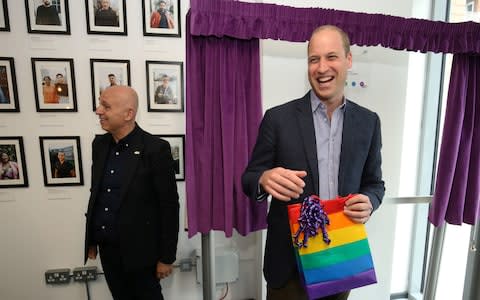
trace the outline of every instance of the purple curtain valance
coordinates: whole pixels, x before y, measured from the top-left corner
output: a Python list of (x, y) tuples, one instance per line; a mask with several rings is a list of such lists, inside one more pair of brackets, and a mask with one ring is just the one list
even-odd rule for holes
[(362, 46), (381, 46), (398, 50), (404, 50), (425, 52), (460, 53), (480, 53), (480, 24), (475, 22), (451, 23), (385, 15), (353, 12), (330, 9), (314, 8), (297, 8), (273, 4), (251, 3), (232, 1), (191, 0), (191, 22), (190, 29), (193, 36), (201, 36), (231, 37), (239, 39), (253, 39), (251, 38), (282, 40), (296, 42), (304, 42), (308, 40), (313, 29), (320, 25), (332, 24), (342, 28), (350, 35), (352, 44)]

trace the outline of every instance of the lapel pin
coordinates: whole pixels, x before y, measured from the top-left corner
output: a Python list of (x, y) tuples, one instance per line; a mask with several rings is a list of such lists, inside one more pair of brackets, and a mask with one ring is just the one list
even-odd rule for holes
[(140, 151), (134, 151), (135, 156), (136, 155), (139, 155), (140, 153)]

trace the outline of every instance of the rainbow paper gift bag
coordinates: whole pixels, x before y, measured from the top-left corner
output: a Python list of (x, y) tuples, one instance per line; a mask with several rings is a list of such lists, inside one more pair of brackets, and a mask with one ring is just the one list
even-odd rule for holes
[(377, 282), (367, 237), (365, 225), (352, 222), (343, 212), (344, 204), (352, 195), (331, 200), (321, 200), (316, 196), (311, 196), (305, 199), (303, 203), (288, 205), (288, 211), (291, 233), (300, 274), (309, 299), (314, 299), (338, 293)]

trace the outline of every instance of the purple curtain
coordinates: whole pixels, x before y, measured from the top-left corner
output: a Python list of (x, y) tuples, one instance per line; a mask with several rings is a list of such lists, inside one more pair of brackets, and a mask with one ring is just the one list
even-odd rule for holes
[[(455, 224), (464, 221), (473, 224), (477, 219), (480, 200), (479, 189), (478, 140), (474, 128), (478, 127), (479, 78), (477, 74), (480, 49), (480, 24), (472, 22), (458, 23), (449, 23), (376, 14), (360, 13), (318, 8), (296, 8), (272, 4), (246, 3), (233, 0), (190, 0), (190, 9), (187, 19), (187, 114), (186, 179), (189, 237), (199, 232), (206, 233), (211, 230), (222, 230), (229, 237), (234, 227), (241, 235), (265, 227), (266, 207), (247, 200), (241, 192), (240, 175), (247, 163), (247, 155), (251, 152), (261, 116), (258, 39), (277, 39), (296, 42), (303, 42), (308, 40), (313, 29), (320, 25), (331, 24), (339, 26), (348, 33), (353, 44), (361, 46), (380, 46), (401, 50), (451, 53), (455, 54), (453, 79), (450, 84), (449, 102), (448, 117), (445, 127), (437, 177), (437, 188), (431, 208), (430, 220), (434, 224), (440, 224), (444, 218)], [(456, 128), (461, 119), (462, 127)]]
[(474, 22), (456, 23), (450, 23), (377, 14), (362, 13), (320, 8), (296, 8), (273, 4), (251, 3), (223, 0), (191, 0), (191, 34), (197, 36), (233, 37), (240, 39), (248, 39), (252, 38), (282, 40), (297, 42), (303, 42), (308, 40), (313, 29), (321, 25), (330, 24), (336, 25), (344, 30), (349, 34), (352, 43), (361, 46), (375, 46), (380, 45), (389, 48), (424, 52), (465, 53), (480, 53), (480, 25)]
[(459, 225), (463, 222), (474, 225), (478, 219), (480, 211), (480, 93), (479, 89), (480, 81), (480, 56), (455, 55), (453, 60), (441, 148), (434, 196), (429, 215), (429, 219), (435, 226), (442, 225), (446, 221), (451, 224)]
[[(186, 183), (188, 218), (188, 233), (190, 238), (198, 232), (205, 233), (211, 230), (223, 230), (227, 237), (231, 236), (233, 228), (243, 235), (266, 227), (266, 203), (253, 203), (243, 194), (241, 184), (241, 175), (248, 162), (248, 156), (254, 145), (261, 116), (260, 71), (259, 39), (244, 40), (210, 37), (193, 37), (187, 30), (187, 56), (186, 75), (187, 85), (186, 89), (187, 99), (186, 122)], [(189, 28), (189, 15), (187, 15), (187, 28)]]

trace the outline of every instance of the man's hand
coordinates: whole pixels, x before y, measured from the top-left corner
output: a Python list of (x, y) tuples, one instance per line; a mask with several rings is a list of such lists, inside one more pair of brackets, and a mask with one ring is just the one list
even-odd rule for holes
[(167, 277), (171, 274), (173, 270), (173, 266), (170, 264), (165, 264), (159, 261), (158, 263), (157, 261), (156, 271), (156, 275), (158, 279), (163, 279)]
[(96, 259), (97, 255), (97, 246), (89, 246), (88, 251), (88, 258), (94, 260)]
[(353, 222), (358, 223), (365, 223), (368, 221), (373, 210), (373, 207), (370, 201), (368, 196), (361, 194), (357, 194), (345, 202), (344, 212)]
[(294, 199), (298, 198), (302, 194), (305, 183), (302, 178), (303, 178), (307, 175), (306, 171), (293, 170), (287, 169), (281, 167), (277, 167), (266, 171), (262, 174), (259, 180), (259, 183), (264, 190), (266, 192), (276, 199), (284, 201), (289, 201), (293, 198)]

